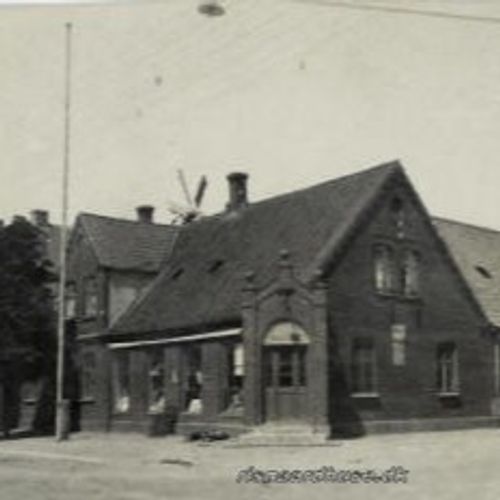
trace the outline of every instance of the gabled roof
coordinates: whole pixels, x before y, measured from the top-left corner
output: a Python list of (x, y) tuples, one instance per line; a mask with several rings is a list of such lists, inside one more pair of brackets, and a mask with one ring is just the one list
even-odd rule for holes
[(77, 225), (81, 224), (94, 251), (99, 264), (104, 267), (122, 270), (135, 270), (147, 272), (157, 272), (160, 268), (164, 257), (171, 253), (178, 230), (175, 226), (126, 220), (85, 213), (78, 215)]
[(482, 308), (489, 321), (495, 325), (500, 326), (500, 231), (485, 228), (441, 218), (432, 218), (438, 232), (447, 245), (461, 272)]
[(328, 258), (347, 237), (388, 180), (395, 174), (405, 176), (399, 162), (393, 162), (305, 189), (254, 203), (236, 212), (219, 214), (186, 225), (180, 231), (170, 260), (144, 296), (129, 309), (113, 327), (113, 333), (149, 333), (202, 328), (217, 324), (228, 324), (240, 321), (241, 294), (244, 272), (255, 271), (257, 279), (267, 280), (274, 274), (280, 250), (285, 249), (291, 253), (291, 260), (300, 279), (307, 280), (315, 270), (328, 264)]

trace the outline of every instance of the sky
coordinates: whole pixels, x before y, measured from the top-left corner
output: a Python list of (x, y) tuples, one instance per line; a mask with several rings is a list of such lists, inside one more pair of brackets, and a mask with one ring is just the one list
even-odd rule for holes
[[(256, 200), (298, 189), (399, 158), (431, 214), (500, 229), (500, 0), (371, 0), (338, 2), (327, 0), (225, 0), (226, 16), (211, 19), (197, 12), (198, 0), (116, 1), (44, 6), (0, 0), (0, 89), (0, 218), (9, 221), (14, 214), (28, 215), (31, 209), (49, 209), (52, 221), (60, 222), (63, 154), (65, 22), (73, 23), (70, 156), (70, 218), (83, 211), (133, 219), (136, 205), (154, 204), (157, 222), (170, 221), (169, 203), (185, 203), (176, 173), (180, 167), (184, 172), (192, 192), (202, 174), (208, 176), (208, 187), (202, 208), (207, 214), (222, 210), (228, 198), (226, 176), (232, 170), (249, 172), (249, 199)], [(349, 4), (448, 13), (453, 16), (427, 16), (387, 10), (349, 8)]]

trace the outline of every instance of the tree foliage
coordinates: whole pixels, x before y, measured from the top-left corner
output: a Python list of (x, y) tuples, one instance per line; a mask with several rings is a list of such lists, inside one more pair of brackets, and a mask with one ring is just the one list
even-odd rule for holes
[(47, 363), (54, 361), (55, 343), (55, 317), (53, 293), (50, 286), (56, 279), (50, 262), (46, 258), (44, 235), (41, 230), (23, 219), (16, 219), (10, 225), (0, 228), (0, 352), (9, 365), (22, 363), (34, 373), (47, 370)]

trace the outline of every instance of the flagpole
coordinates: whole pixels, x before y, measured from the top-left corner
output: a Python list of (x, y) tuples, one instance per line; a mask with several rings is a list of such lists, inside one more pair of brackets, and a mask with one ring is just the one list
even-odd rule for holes
[(57, 337), (58, 341), (57, 358), (56, 405), (56, 440), (61, 441), (67, 439), (69, 430), (69, 413), (68, 402), (64, 399), (65, 331), (66, 261), (66, 251), (68, 219), (68, 203), (70, 156), (71, 94), (71, 80), (72, 24), (66, 22), (65, 29), (65, 76), (64, 127), (63, 163), (62, 180), (62, 216), (60, 237), (58, 308), (58, 326)]

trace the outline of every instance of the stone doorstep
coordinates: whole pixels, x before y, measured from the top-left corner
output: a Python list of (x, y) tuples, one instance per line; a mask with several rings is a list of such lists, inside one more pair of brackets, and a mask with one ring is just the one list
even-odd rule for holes
[(297, 446), (328, 445), (328, 432), (326, 428), (318, 429), (317, 433), (310, 425), (285, 423), (267, 423), (250, 430), (248, 433), (240, 435), (237, 440), (237, 444), (243, 445), (262, 446), (282, 446), (293, 445)]

